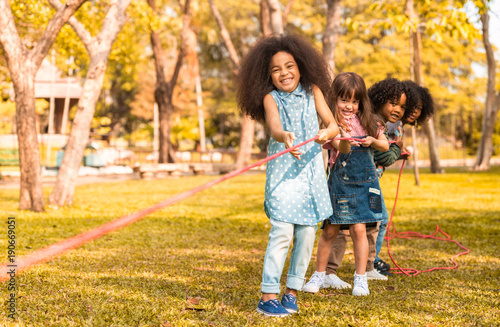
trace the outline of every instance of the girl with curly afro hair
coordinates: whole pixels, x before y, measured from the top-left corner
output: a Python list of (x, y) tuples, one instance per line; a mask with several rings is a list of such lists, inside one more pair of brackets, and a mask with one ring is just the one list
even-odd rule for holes
[[(327, 188), (321, 145), (338, 134), (338, 127), (324, 96), (328, 92), (329, 84), (328, 67), (320, 53), (307, 41), (296, 35), (275, 35), (260, 38), (249, 51), (243, 60), (239, 71), (237, 95), (238, 104), (244, 113), (254, 119), (266, 122), (271, 133), (267, 154), (272, 155), (317, 136), (316, 142), (309, 142), (300, 148), (278, 157), (267, 164), (264, 209), (270, 221), (271, 227), (268, 244), (264, 260), (261, 288), (262, 297), (257, 306), (257, 311), (268, 316), (285, 316), (298, 310), (297, 293), (302, 288), (313, 249), (317, 224), (330, 216), (333, 211)], [(280, 301), (276, 298), (280, 291), (280, 280), (290, 244), (293, 239), (293, 243), (285, 293)], [(318, 115), (326, 128), (319, 129)]]
[(407, 90), (408, 95), (408, 99), (405, 113), (402, 120), (403, 124), (408, 124), (414, 126), (420, 126), (429, 119), (433, 115), (434, 111), (434, 102), (428, 88), (423, 87), (414, 82), (410, 80), (402, 81)]
[(389, 122), (394, 123), (402, 118), (405, 112), (407, 95), (405, 94), (406, 89), (404, 84), (397, 79), (389, 77), (372, 85), (368, 90), (368, 93), (374, 112), (378, 114), (383, 118), (385, 122)]

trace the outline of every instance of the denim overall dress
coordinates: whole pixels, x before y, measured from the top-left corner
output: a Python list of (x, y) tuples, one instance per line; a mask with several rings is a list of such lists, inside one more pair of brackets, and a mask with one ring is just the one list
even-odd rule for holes
[(351, 146), (351, 151), (347, 154), (339, 153), (334, 166), (328, 178), (328, 182), (333, 209), (333, 213), (328, 222), (332, 224), (349, 224), (377, 222), (382, 220), (382, 198), (377, 171), (374, 163), (372, 149), (369, 147), (361, 147)]

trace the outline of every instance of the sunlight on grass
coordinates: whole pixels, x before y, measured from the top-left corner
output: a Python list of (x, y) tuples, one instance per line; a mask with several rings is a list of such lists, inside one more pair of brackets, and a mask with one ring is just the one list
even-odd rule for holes
[[(496, 325), (500, 319), (499, 281), (500, 273), (500, 167), (495, 167), (491, 171), (478, 173), (457, 169), (448, 169), (446, 174), (438, 175), (421, 172), (421, 186), (416, 188), (410, 169), (404, 171), (393, 221), (397, 232), (414, 231), (424, 234), (433, 234), (437, 226), (472, 251), (468, 255), (457, 257), (458, 269), (436, 271), (411, 277), (396, 275), (388, 281), (370, 281), (370, 296), (361, 298), (353, 297), (348, 290), (323, 289), (317, 294), (299, 293), (300, 313), (284, 320), (266, 319), (254, 311), (259, 298), (263, 259), (267, 244), (270, 224), (263, 211), (264, 173), (254, 173), (234, 178), (174, 205), (162, 209), (131, 225), (97, 239), (44, 264), (36, 266), (17, 276), (17, 325), (22, 326), (265, 326), (273, 325), (314, 326), (457, 326)], [(186, 178), (85, 185), (77, 187), (74, 206), (38, 213), (17, 210), (18, 190), (0, 190), (2, 217), (15, 216), (17, 224), (17, 255), (23, 255), (152, 205), (180, 192), (203, 184), (218, 177), (197, 176)], [(452, 267), (451, 256), (464, 251), (454, 243), (417, 239), (393, 239), (390, 244), (391, 253), (400, 266), (423, 270), (438, 266)], [(394, 205), (398, 171), (390, 169), (384, 174), (381, 183), (389, 212)], [(349, 241), (347, 252), (339, 272), (341, 278), (352, 284), (354, 268), (352, 245)], [(0, 315), (0, 325), (15, 325), (4, 316)], [(306, 277), (313, 273), (316, 261), (314, 254)], [(385, 243), (381, 255), (385, 261), (390, 261)], [(0, 296), (7, 300), (7, 288), (2, 286)], [(1, 237), (0, 248), (6, 249), (6, 237)], [(286, 264), (283, 274), (283, 286), (288, 268)], [(50, 188), (43, 191), (48, 196)]]

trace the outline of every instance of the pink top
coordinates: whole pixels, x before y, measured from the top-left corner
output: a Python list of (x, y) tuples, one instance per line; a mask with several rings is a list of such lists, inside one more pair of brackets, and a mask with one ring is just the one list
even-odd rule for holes
[[(362, 126), (358, 116), (356, 115), (352, 115), (349, 117), (344, 117), (343, 120), (350, 130), (348, 131), (351, 136), (354, 137), (366, 136), (367, 134), (366, 130)], [(334, 166), (335, 163), (338, 156), (339, 152), (331, 143), (331, 140), (322, 145), (324, 149), (332, 149), (331, 154), (329, 160), (328, 160), (330, 168)], [(381, 125), (377, 133), (377, 137), (381, 135), (385, 131), (385, 127)]]

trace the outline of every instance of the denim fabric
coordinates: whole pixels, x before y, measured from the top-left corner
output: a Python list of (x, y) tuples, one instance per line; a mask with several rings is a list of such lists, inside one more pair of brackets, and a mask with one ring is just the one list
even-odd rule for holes
[(305, 275), (308, 268), (314, 245), (315, 236), (317, 225), (312, 226), (298, 225), (270, 219), (271, 225), (272, 226), (269, 235), (269, 241), (264, 260), (263, 274), (261, 288), (262, 293), (271, 293), (280, 294), (280, 280), (290, 244), (293, 238), (293, 246), (291, 254), (286, 286), (291, 289), (298, 290), (302, 289), (305, 281)]
[[(299, 148), (302, 153), (300, 161), (288, 153), (268, 162), (266, 169), (266, 179), (264, 209), (267, 216), (272, 219), (295, 224), (306, 225), (314, 225), (327, 218), (333, 213), (329, 197), (321, 147), (318, 143), (310, 142)], [(318, 132), (319, 128), (314, 96), (306, 92), (300, 84), (292, 93), (275, 90), (270, 93), (277, 104), (281, 124), (284, 131), (294, 132), (296, 138), (293, 144), (298, 144), (315, 136)], [(271, 137), (269, 142), (268, 155), (270, 156), (286, 149), (284, 143), (278, 142)]]
[(340, 153), (335, 163), (333, 170), (329, 175), (328, 182), (333, 210), (333, 214), (329, 219), (330, 223), (335, 224), (348, 224), (365, 223), (381, 221), (383, 213), (382, 196), (377, 172), (373, 159), (372, 151), (370, 147), (361, 147), (351, 146), (351, 151), (347, 154)]
[(382, 197), (382, 216), (383, 218), (379, 226), (378, 236), (377, 237), (375, 245), (376, 257), (374, 262), (377, 262), (381, 260), (378, 255), (379, 255), (384, 239), (385, 233), (386, 235), (387, 225), (389, 220), (389, 216), (388, 212), (383, 196)]

